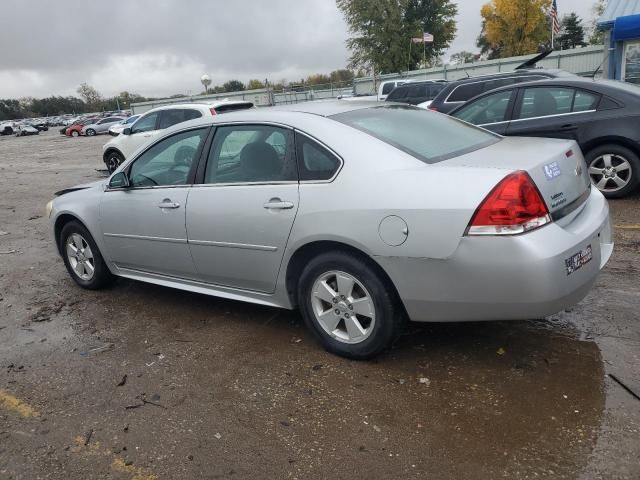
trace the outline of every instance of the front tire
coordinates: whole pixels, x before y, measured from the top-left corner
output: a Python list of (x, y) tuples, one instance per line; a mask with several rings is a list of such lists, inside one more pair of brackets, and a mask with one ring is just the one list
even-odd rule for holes
[(298, 304), (306, 324), (319, 340), (327, 351), (348, 358), (360, 360), (370, 359), (389, 347), (392, 341), (400, 330), (403, 318), (402, 310), (392, 289), (376, 270), (367, 262), (346, 252), (334, 251), (322, 254), (312, 259), (305, 268), (300, 278), (298, 289)]
[(60, 236), (60, 248), (66, 268), (73, 279), (80, 287), (93, 290), (99, 289), (111, 283), (115, 277), (109, 270), (93, 238), (87, 229), (80, 222), (72, 221), (63, 226)]
[(120, 153), (113, 151), (108, 154), (105, 163), (106, 167), (110, 174), (114, 172), (124, 160), (124, 159)]
[(73, 137), (77, 137), (79, 136), (79, 132), (77, 130), (73, 130), (71, 133), (72, 138)]
[(595, 148), (588, 152), (585, 158), (588, 168), (589, 175), (593, 185), (601, 191), (606, 198), (621, 198), (633, 192), (640, 182), (640, 160), (637, 154), (625, 147), (614, 144), (607, 144)]

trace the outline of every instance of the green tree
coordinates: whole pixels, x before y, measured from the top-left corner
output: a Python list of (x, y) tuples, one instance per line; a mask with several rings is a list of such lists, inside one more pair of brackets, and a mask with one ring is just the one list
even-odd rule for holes
[(449, 63), (453, 65), (465, 64), (474, 62), (479, 56), (471, 52), (465, 51), (461, 51), (451, 55)]
[(585, 35), (582, 20), (575, 12), (573, 12), (563, 17), (561, 25), (561, 33), (557, 38), (555, 42), (555, 48), (564, 50), (579, 47), (585, 46), (586, 44), (584, 40)]
[(588, 40), (590, 45), (602, 45), (604, 42), (604, 33), (597, 28), (597, 23), (599, 19), (605, 11), (606, 4), (606, 0), (597, 0), (592, 9), (592, 18), (589, 38)]
[(336, 0), (336, 4), (343, 14), (349, 29), (350, 37), (347, 41), (347, 46), (351, 52), (350, 68), (375, 69), (377, 73), (391, 73), (416, 68), (423, 58), (423, 48), (413, 48), (409, 57), (411, 37), (421, 37), (423, 32), (434, 34), (434, 42), (426, 47), (427, 62), (439, 57), (449, 46), (455, 35), (456, 30), (455, 17), (458, 7), (450, 0)]
[(329, 76), (324, 74), (314, 74), (307, 77), (302, 83), (306, 85), (312, 86), (317, 85), (328, 85), (332, 82)]
[(224, 92), (233, 92), (246, 90), (244, 85), (241, 81), (237, 80), (231, 80), (223, 84), (223, 88)]
[(77, 92), (87, 105), (90, 110), (95, 111), (100, 110), (102, 106), (102, 97), (100, 93), (93, 87), (89, 85), (85, 82), (78, 87)]
[(346, 84), (352, 82), (354, 77), (354, 73), (350, 70), (346, 69), (340, 69), (331, 72), (329, 76), (331, 83), (341, 83)]
[(488, 54), (490, 58), (524, 55), (538, 51), (541, 45), (547, 44), (550, 38), (548, 19), (548, 12), (552, 0), (492, 0), (481, 7), (482, 31), (477, 42), (483, 53)]
[(265, 84), (261, 81), (257, 79), (251, 79), (247, 84), (247, 89), (250, 90), (261, 89), (265, 88)]
[(449, 47), (456, 35), (457, 27), (455, 18), (458, 12), (456, 3), (449, 0), (409, 0), (405, 16), (405, 23), (407, 31), (406, 38), (421, 37), (424, 32), (432, 34), (435, 42), (425, 45), (426, 49), (420, 48), (424, 45), (416, 44), (411, 50), (411, 57), (409, 63), (409, 69), (416, 69), (423, 61), (423, 54), (426, 53), (427, 67), (442, 65), (441, 57)]

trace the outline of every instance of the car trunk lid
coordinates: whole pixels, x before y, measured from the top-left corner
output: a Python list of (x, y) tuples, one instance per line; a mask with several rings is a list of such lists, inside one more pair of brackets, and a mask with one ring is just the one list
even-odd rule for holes
[(516, 171), (523, 170), (527, 172), (537, 186), (554, 221), (563, 217), (582, 205), (588, 196), (590, 188), (590, 181), (582, 152), (576, 142), (572, 140), (507, 137), (488, 147), (441, 163), (442, 166), (462, 166), (492, 168)]

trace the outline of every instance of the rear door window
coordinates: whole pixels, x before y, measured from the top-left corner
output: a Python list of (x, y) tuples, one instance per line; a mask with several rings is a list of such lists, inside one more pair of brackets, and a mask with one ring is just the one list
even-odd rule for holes
[(172, 126), (184, 121), (184, 109), (169, 109), (161, 111), (161, 115), (159, 129), (165, 129)]
[(391, 101), (398, 100), (406, 99), (407, 97), (408, 91), (408, 87), (406, 86), (401, 86), (396, 88), (387, 96), (387, 100)]
[(409, 88), (408, 95), (409, 99), (409, 103), (415, 104), (424, 102), (428, 100), (428, 84), (419, 84), (417, 85), (410, 85)]
[(524, 89), (523, 94), (521, 98), (519, 112), (515, 118), (524, 119), (541, 117), (571, 113), (574, 98), (575, 90), (570, 88), (558, 87), (537, 87)]
[(220, 127), (216, 131), (213, 144), (209, 155), (205, 173), (205, 183), (210, 184), (239, 183), (267, 183), (298, 180), (294, 161), (292, 132), (287, 129), (266, 125), (233, 125)]

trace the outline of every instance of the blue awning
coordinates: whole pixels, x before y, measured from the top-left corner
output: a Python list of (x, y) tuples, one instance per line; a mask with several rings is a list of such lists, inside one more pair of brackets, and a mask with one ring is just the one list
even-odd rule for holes
[(616, 18), (613, 30), (613, 41), (621, 41), (631, 39), (640, 39), (640, 14), (635, 15), (630, 15)]

